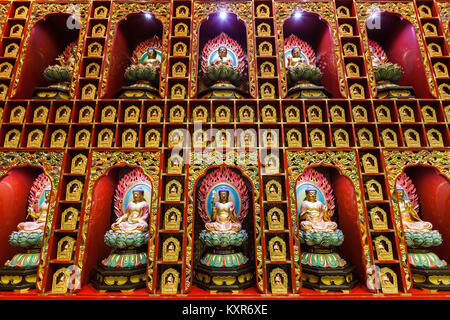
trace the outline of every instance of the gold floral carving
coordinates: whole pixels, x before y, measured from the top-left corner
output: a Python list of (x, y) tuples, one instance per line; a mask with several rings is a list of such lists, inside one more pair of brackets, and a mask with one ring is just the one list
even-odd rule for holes
[[(64, 13), (74, 13), (74, 16), (78, 16), (79, 12), (79, 20), (80, 26), (75, 63), (72, 74), (77, 75), (81, 59), (84, 39), (85, 39), (86, 25), (89, 7), (89, 3), (77, 3), (76, 7), (78, 11), (74, 12), (72, 3), (60, 4), (62, 3), (33, 3), (30, 21), (29, 21), (24, 42), (24, 48), (28, 45), (32, 27), (34, 26), (36, 22), (48, 14), (61, 12)], [(15, 79), (11, 91), (11, 96), (13, 96), (16, 92), (25, 56), (25, 50), (22, 50), (20, 54), (20, 58), (18, 62)], [(70, 88), (71, 94), (73, 95), (75, 89), (76, 81), (72, 81)]]
[(63, 157), (63, 152), (38, 152), (34, 153), (24, 152), (0, 152), (0, 177), (4, 176), (10, 169), (22, 166), (34, 166), (42, 168), (44, 173), (50, 178), (52, 185), (52, 194), (50, 199), (49, 210), (45, 227), (44, 232), (41, 253), (38, 269), (36, 286), (38, 291), (43, 291), (42, 283), (45, 270), (48, 265), (48, 246), (51, 233), (51, 227), (53, 220), (54, 210), (56, 203), (56, 196), (60, 179), (61, 164)]
[(406, 166), (419, 165), (432, 166), (438, 170), (450, 180), (450, 151), (421, 151), (417, 152), (411, 151), (392, 151), (384, 150), (383, 153), (386, 169), (388, 182), (390, 191), (388, 192), (394, 214), (396, 226), (396, 231), (399, 239), (402, 263), (408, 289), (411, 287), (411, 277), (408, 266), (408, 260), (405, 241), (398, 204), (393, 200), (392, 195), (396, 188), (396, 182), (398, 177), (403, 171)]
[[(192, 48), (198, 48), (199, 40), (199, 27), (202, 21), (211, 13), (218, 11), (220, 8), (236, 14), (238, 18), (245, 22), (247, 29), (247, 48), (243, 48), (247, 53), (249, 73), (249, 91), (251, 96), (256, 97), (256, 82), (254, 66), (255, 57), (254, 56), (254, 29), (252, 15), (252, 9), (253, 1), (248, 1), (232, 2), (230, 1), (225, 4), (218, 2), (194, 2), (193, 28), (194, 32), (192, 34)], [(192, 50), (192, 58), (191, 79), (190, 96), (192, 97), (196, 94), (198, 83), (198, 62), (198, 50)]]
[(3, 30), (4, 22), (6, 21), (7, 17), (7, 12), (9, 8), (9, 3), (5, 2), (1, 3), (0, 4), (0, 30)]
[(444, 2), (434, 2), (436, 3), (441, 17), (441, 21), (445, 31), (445, 36), (448, 38), (450, 35), (449, 23), (450, 19), (450, 2), (446, 1), (442, 1)]
[[(353, 184), (356, 197), (358, 213), (359, 213), (359, 223), (363, 246), (363, 252), (367, 268), (373, 264), (373, 254), (370, 250), (367, 235), (366, 220), (363, 208), (361, 190), (363, 190), (359, 180), (359, 174), (357, 169), (355, 152), (351, 151), (347, 152), (324, 152), (310, 151), (306, 152), (302, 151), (287, 151), (287, 158), (289, 182), (289, 193), (292, 222), (292, 234), (298, 235), (299, 222), (298, 222), (295, 191), (296, 181), (307, 167), (319, 165), (330, 165), (339, 168), (342, 174), (349, 178)], [(293, 284), (293, 288), (297, 293), (300, 288), (300, 278), (301, 274), (300, 259), (300, 240), (296, 235), (293, 239), (294, 254), (295, 282), (295, 287)]]
[(264, 292), (263, 264), (262, 253), (261, 232), (260, 201), (259, 184), (258, 156), (257, 152), (246, 152), (230, 151), (224, 155), (220, 152), (213, 151), (209, 152), (199, 152), (191, 151), (190, 157), (188, 197), (187, 220), (187, 227), (186, 231), (187, 237), (187, 241), (185, 259), (185, 282), (182, 286), (182, 291), (186, 292), (190, 291), (192, 280), (193, 260), (192, 262), (193, 244), (192, 234), (194, 219), (194, 196), (193, 192), (195, 183), (199, 177), (205, 173), (209, 166), (216, 165), (222, 163), (233, 166), (239, 167), (246, 176), (252, 181), (254, 188), (253, 192), (255, 228), (256, 274), (257, 286), (260, 291)]
[[(275, 14), (277, 22), (278, 38), (278, 46), (280, 55), (279, 59), (283, 61), (284, 52), (283, 37), (283, 23), (291, 16), (294, 11), (299, 10), (316, 13), (330, 25), (335, 49), (339, 47), (339, 38), (336, 26), (334, 7), (332, 1), (326, 2), (280, 2), (275, 3), (276, 12)], [(338, 69), (339, 83), (340, 92), (345, 98), (346, 94), (346, 90), (344, 72), (342, 66), (342, 60), (340, 50), (335, 50), (336, 61)], [(281, 78), (282, 96), (285, 96), (287, 92), (287, 84), (285, 68), (285, 64), (281, 62)]]
[[(372, 59), (368, 44), (368, 38), (365, 24), (371, 13), (370, 8), (377, 8), (377, 10), (396, 13), (406, 18), (414, 27), (416, 36), (420, 34), (418, 23), (418, 19), (415, 11), (413, 2), (357, 2), (357, 9), (364, 47), (365, 53), (365, 59), (367, 66), (369, 78), (372, 84), (371, 88), (372, 96), (375, 97), (377, 93), (376, 90), (376, 83), (373, 70), (372, 63), (371, 64)], [(436, 89), (433, 80), (433, 76), (428, 61), (427, 54), (425, 51), (423, 38), (420, 36), (417, 40), (422, 56), (428, 82), (432, 93), (436, 94)]]
[[(163, 26), (162, 45), (163, 48), (168, 48), (169, 23), (170, 19), (170, 2), (150, 2), (137, 2), (133, 3), (129, 2), (115, 2), (112, 11), (112, 16), (110, 20), (110, 26), (107, 47), (105, 48), (106, 52), (106, 57), (104, 67), (100, 96), (105, 93), (109, 67), (109, 63), (111, 56), (112, 43), (114, 38), (114, 33), (116, 29), (117, 23), (131, 13), (144, 12), (150, 12), (154, 14), (156, 18), (161, 21)], [(166, 64), (167, 64), (168, 57), (167, 59), (168, 50), (162, 50), (161, 71), (160, 96), (164, 97), (165, 93), (165, 83), (167, 76)]]
[(154, 236), (149, 239), (148, 254), (148, 286), (149, 290), (153, 290), (153, 272), (155, 257), (154, 258), (156, 228), (157, 200), (159, 197), (159, 181), (160, 159), (160, 152), (101, 152), (95, 151), (92, 155), (91, 169), (89, 178), (87, 195), (85, 205), (84, 216), (79, 219), (84, 223), (80, 226), (81, 234), (81, 241), (78, 250), (78, 255), (76, 259), (76, 265), (82, 270), (85, 260), (86, 236), (88, 228), (91, 211), (93, 191), (95, 184), (102, 176), (106, 174), (109, 169), (115, 166), (122, 166), (126, 165), (136, 167), (140, 167), (152, 182), (154, 196), (154, 200), (151, 205), (149, 228), (149, 233)]

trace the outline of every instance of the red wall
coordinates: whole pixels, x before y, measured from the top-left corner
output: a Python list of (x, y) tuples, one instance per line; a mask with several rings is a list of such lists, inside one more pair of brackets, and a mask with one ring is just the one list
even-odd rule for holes
[(13, 231), (17, 231), (17, 226), (20, 222), (24, 222), (27, 214), (28, 201), (28, 197), (33, 181), (43, 171), (37, 168), (25, 167), (10, 170), (0, 181), (0, 264), (1, 266), (15, 254), (21, 251), (21, 247), (13, 247), (9, 245), (8, 240), (10, 235)]
[(113, 200), (113, 196), (117, 181), (116, 175), (110, 172), (105, 176), (97, 180), (93, 192), (91, 209), (87, 233), (86, 239), (85, 258), (85, 262), (81, 277), (81, 286), (86, 285), (89, 281), (93, 267), (99, 263), (103, 259), (107, 257), (111, 250), (104, 242), (104, 234), (110, 229), (111, 223), (111, 211)]
[(366, 280), (366, 271), (364, 255), (362, 244), (360, 223), (356, 196), (352, 182), (346, 177), (338, 173), (336, 169), (331, 170), (331, 184), (335, 196), (336, 204), (338, 211), (338, 228), (341, 229), (344, 235), (344, 241), (339, 251), (344, 259), (349, 263), (354, 265), (359, 278), (360, 283), (364, 284)]

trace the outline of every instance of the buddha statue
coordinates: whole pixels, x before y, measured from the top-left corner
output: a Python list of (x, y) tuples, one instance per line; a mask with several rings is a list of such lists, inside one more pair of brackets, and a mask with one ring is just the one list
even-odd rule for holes
[(49, 83), (49, 87), (39, 87), (35, 88), (34, 97), (40, 98), (44, 98), (50, 95), (55, 99), (69, 99), (69, 89), (77, 54), (76, 55), (77, 47), (76, 42), (73, 42), (66, 47), (63, 53), (62, 53), (55, 59), (58, 63), (47, 67), (43, 72), (44, 79)]
[(220, 46), (218, 50), (218, 56), (214, 59), (212, 60), (211, 65), (224, 65), (233, 67), (233, 65), (232, 58), (228, 55), (228, 51), (226, 47), (227, 46)]
[(287, 68), (293, 68), (302, 66), (308, 63), (307, 62), (302, 56), (301, 58), (301, 52), (299, 47), (297, 46), (292, 49), (292, 55), (288, 57), (287, 66)]
[(50, 190), (44, 190), (44, 201), (38, 208), (37, 213), (33, 208), (29, 207), (27, 211), (27, 218), (30, 217), (36, 220), (24, 222), (18, 224), (18, 232), (43, 232), (45, 226), (49, 205), (50, 194)]
[(317, 200), (317, 191), (311, 187), (306, 190), (306, 199), (302, 202), (300, 210), (300, 219), (305, 219), (301, 223), (301, 229), (306, 231), (315, 232), (332, 232), (337, 229), (337, 224), (329, 219), (327, 206), (322, 203), (323, 202)]
[[(203, 48), (200, 59), (202, 79), (200, 85), (204, 88), (200, 94), (201, 97), (210, 98), (242, 98), (244, 93), (238, 88), (240, 87), (246, 66), (245, 54), (240, 44), (235, 40), (231, 38), (225, 33), (221, 34), (207, 42)], [(228, 94), (232, 91), (231, 95)]]
[[(99, 290), (119, 291), (126, 290), (133, 290), (139, 288), (145, 287), (145, 278), (131, 279), (134, 275), (141, 275), (145, 274), (147, 263), (147, 251), (146, 247), (154, 229), (149, 227), (149, 221), (152, 196), (152, 186), (151, 181), (143, 172), (140, 168), (136, 168), (123, 176), (119, 181), (114, 194), (114, 214), (118, 217), (104, 236), (104, 241), (106, 245), (112, 249), (108, 256), (99, 262), (95, 269), (92, 280), (95, 288)], [(123, 279), (120, 283), (107, 281), (109, 276), (119, 276)]]
[(206, 230), (211, 232), (228, 233), (233, 233), (237, 232), (241, 230), (241, 224), (237, 220), (236, 216), (234, 203), (231, 201), (229, 201), (229, 191), (225, 189), (221, 189), (218, 193), (219, 197), (218, 201), (214, 201), (216, 193), (217, 192), (213, 191), (213, 206), (214, 204), (212, 211), (211, 222), (205, 224)]
[(403, 189), (399, 188), (396, 190), (400, 212), (402, 220), (404, 230), (414, 232), (429, 232), (432, 228), (432, 223), (421, 220), (417, 213), (412, 209), (412, 203), (406, 198), (405, 200), (405, 193)]
[(147, 221), (149, 216), (149, 207), (148, 203), (144, 200), (144, 192), (143, 188), (139, 188), (134, 189), (132, 193), (134, 198), (128, 204), (123, 215), (118, 218), (116, 222), (112, 224), (111, 229), (119, 233), (123, 233), (144, 232), (148, 230), (148, 225)]
[(137, 46), (132, 53), (131, 64), (125, 69), (124, 76), (128, 86), (123, 87), (119, 95), (120, 98), (155, 98), (159, 96), (158, 92), (160, 76), (161, 60), (158, 56), (158, 52), (161, 52), (162, 48), (162, 40), (155, 36), (144, 41)]
[(327, 94), (325, 90), (321, 85), (322, 73), (320, 69), (316, 66), (316, 56), (314, 51), (308, 43), (300, 39), (296, 35), (292, 34), (284, 40), (285, 56), (284, 54), (285, 62), (286, 76), (288, 84), (288, 98), (326, 98)]

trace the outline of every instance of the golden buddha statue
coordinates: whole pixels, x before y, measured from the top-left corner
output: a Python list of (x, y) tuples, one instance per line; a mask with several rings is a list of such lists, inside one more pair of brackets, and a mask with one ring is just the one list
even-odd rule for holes
[[(210, 232), (229, 233), (233, 233), (237, 232), (241, 230), (241, 224), (237, 220), (235, 210), (235, 206), (233, 202), (229, 200), (229, 191), (225, 189), (222, 189), (218, 191), (219, 197), (219, 201), (214, 202), (214, 206), (212, 210), (211, 222), (205, 224), (206, 229)], [(213, 201), (214, 201), (216, 192), (213, 191)]]
[(155, 49), (153, 48), (149, 48), (147, 51), (147, 56), (142, 60), (141, 64), (144, 66), (151, 66), (155, 68), (160, 68), (160, 62), (157, 58), (157, 53)]
[(330, 221), (328, 213), (328, 207), (321, 202), (317, 200), (317, 191), (309, 187), (306, 191), (306, 198), (302, 202), (300, 210), (300, 219), (305, 219), (301, 223), (301, 229), (306, 231), (315, 232), (332, 232), (337, 229), (337, 223)]
[(411, 203), (405, 196), (405, 191), (399, 187), (396, 191), (401, 216), (404, 230), (412, 232), (428, 232), (432, 230), (432, 223), (421, 220), (419, 216), (412, 207)]
[(148, 203), (144, 200), (144, 189), (139, 187), (133, 190), (133, 199), (129, 202), (123, 215), (118, 218), (116, 222), (112, 224), (111, 229), (118, 233), (125, 233), (144, 232), (148, 230), (148, 225), (147, 221), (149, 216), (149, 207)]

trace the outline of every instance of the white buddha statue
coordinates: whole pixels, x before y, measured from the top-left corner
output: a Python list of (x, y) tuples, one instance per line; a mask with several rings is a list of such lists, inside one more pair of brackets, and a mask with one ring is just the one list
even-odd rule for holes
[(138, 187), (133, 190), (133, 199), (128, 204), (123, 215), (118, 218), (116, 222), (112, 224), (111, 229), (118, 233), (137, 233), (144, 232), (148, 230), (148, 225), (147, 221), (149, 216), (149, 207), (148, 203), (144, 200), (144, 188)]
[(18, 224), (18, 230), (22, 232), (43, 232), (45, 225), (48, 211), (49, 207), (50, 193), (50, 189), (44, 191), (44, 201), (38, 208), (37, 212), (29, 207), (28, 212), (27, 218), (29, 216), (36, 220), (24, 222)]
[(432, 223), (421, 220), (420, 218), (413, 208), (411, 202), (406, 198), (405, 200), (405, 193), (403, 189), (399, 188), (396, 191), (401, 216), (404, 230), (411, 232), (428, 232), (432, 230)]
[[(211, 232), (228, 233), (232, 233), (237, 232), (241, 230), (241, 224), (237, 220), (235, 210), (235, 206), (233, 202), (229, 200), (229, 191), (225, 189), (222, 189), (218, 191), (219, 197), (218, 201), (214, 201), (214, 206), (212, 210), (211, 222), (205, 224), (206, 229)], [(215, 192), (213, 192), (213, 202), (215, 198)]]
[(317, 195), (317, 191), (311, 187), (306, 190), (306, 197), (303, 201), (301, 205), (300, 212), (301, 225), (301, 229), (305, 231), (316, 232), (332, 232), (337, 229), (337, 223), (330, 221), (328, 214), (328, 209), (326, 205), (316, 199)]

